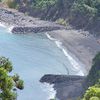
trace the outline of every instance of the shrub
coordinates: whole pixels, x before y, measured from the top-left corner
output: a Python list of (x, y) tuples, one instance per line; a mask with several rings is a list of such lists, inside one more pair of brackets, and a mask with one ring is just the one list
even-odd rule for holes
[(6, 4), (9, 8), (12, 8), (17, 9), (18, 5), (16, 1), (14, 0), (3, 0), (2, 2)]
[(100, 87), (96, 88), (98, 87), (93, 86), (91, 87), (89, 87), (89, 88), (86, 92), (84, 96), (84, 97), (86, 100), (90, 100), (90, 98), (95, 96), (99, 98), (100, 98)]
[(90, 100), (100, 100), (98, 97), (91, 97)]
[(60, 17), (57, 21), (56, 19), (56, 23), (60, 24), (61, 25), (67, 26), (67, 24), (66, 20), (65, 20), (61, 18)]

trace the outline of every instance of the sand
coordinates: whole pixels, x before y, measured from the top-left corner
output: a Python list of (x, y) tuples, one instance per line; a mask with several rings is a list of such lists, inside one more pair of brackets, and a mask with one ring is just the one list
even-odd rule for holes
[(92, 60), (95, 56), (100, 50), (100, 44), (98, 42), (99, 39), (98, 39), (93, 36), (89, 34), (91, 33), (86, 32), (81, 30), (81, 31), (72, 29), (70, 30), (59, 30), (51, 32), (48, 33), (52, 36), (52, 37), (57, 39), (61, 41), (63, 46), (64, 46), (73, 57), (75, 57), (75, 59), (81, 63), (82, 63), (83, 66), (81, 67), (84, 67), (86, 71), (86, 75), (88, 73), (91, 68), (92, 64)]

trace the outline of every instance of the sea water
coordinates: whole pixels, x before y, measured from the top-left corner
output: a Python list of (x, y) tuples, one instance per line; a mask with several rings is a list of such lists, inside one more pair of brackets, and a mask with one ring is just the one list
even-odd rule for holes
[[(75, 75), (81, 71), (79, 67), (78, 69), (78, 65), (74, 67), (72, 61), (71, 63), (72, 58), (66, 54), (65, 53), (64, 49), (59, 48), (60, 45), (58, 41), (58, 47), (56, 44), (57, 44), (57, 40), (55, 44), (53, 40), (48, 39), (46, 35), (42, 33), (37, 33), (17, 34), (13, 34), (3, 27), (0, 27), (0, 56), (4, 56), (10, 59), (12, 62), (14, 68), (13, 73), (18, 73), (20, 76), (24, 81), (24, 86), (25, 86), (24, 90), (20, 91), (19, 90), (17, 91), (18, 95), (17, 100), (47, 100), (54, 97), (55, 93), (56, 93), (51, 86), (47, 84), (43, 84), (39, 82), (40, 79), (43, 75), (48, 74), (62, 74), (69, 75), (67, 74), (74, 75)], [(74, 63), (75, 65), (75, 62)]]

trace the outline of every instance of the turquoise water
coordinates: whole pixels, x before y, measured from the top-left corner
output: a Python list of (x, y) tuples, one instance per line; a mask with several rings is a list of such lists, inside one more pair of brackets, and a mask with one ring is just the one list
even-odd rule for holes
[(28, 35), (20, 34), (11, 34), (7, 29), (0, 27), (0, 56), (4, 56), (9, 58), (13, 63), (14, 69), (13, 73), (18, 73), (24, 81), (25, 83), (25, 89), (22, 91), (18, 91), (18, 100), (47, 100), (49, 93), (46, 89), (44, 85), (39, 82), (39, 80), (43, 75), (48, 74), (75, 74), (79, 72), (79, 70), (74, 69), (74, 68), (68, 59), (61, 50), (57, 47), (55, 43), (47, 38), (44, 34), (26, 34)]

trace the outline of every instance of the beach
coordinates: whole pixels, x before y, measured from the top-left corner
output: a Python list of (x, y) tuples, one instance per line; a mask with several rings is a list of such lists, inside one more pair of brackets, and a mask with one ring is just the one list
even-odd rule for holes
[(81, 30), (76, 30), (72, 29), (74, 30), (70, 29), (72, 30), (59, 30), (51, 32), (48, 32), (48, 34), (52, 37), (58, 39), (61, 43), (62, 41), (62, 44), (69, 53), (70, 54), (79, 62), (82, 64), (82, 68), (83, 66), (86, 72), (85, 74), (86, 76), (91, 68), (92, 64), (92, 60), (95, 56), (100, 50), (100, 44), (98, 43), (98, 39), (89, 33)]
[[(96, 54), (100, 51), (100, 43), (97, 41), (100, 39), (93, 36), (88, 32), (86, 32), (82, 30), (69, 29), (65, 29), (64, 26), (59, 25), (54, 23), (55, 22), (43, 21), (37, 18), (33, 18), (26, 15), (15, 10), (12, 10), (0, 7), (0, 22), (3, 23), (8, 26), (13, 27), (9, 29), (14, 33), (19, 33), (36, 32), (43, 32), (43, 34), (46, 33), (49, 35), (49, 40), (51, 37), (51, 41), (52, 41), (56, 42), (57, 45), (69, 59), (69, 60), (73, 60), (74, 59), (73, 63), (72, 63), (75, 68), (78, 69), (76, 68), (82, 69), (83, 73), (84, 71), (84, 76), (86, 76), (91, 68), (92, 64), (92, 60)], [(58, 75), (56, 80), (60, 79), (58, 78), (62, 79), (61, 81), (56, 83), (56, 85), (54, 81), (54, 87), (57, 92), (56, 97), (63, 100), (68, 97), (72, 98), (76, 97), (75, 98), (79, 96), (83, 89), (82, 84), (85, 79), (81, 73), (80, 76), (74, 76), (76, 77), (70, 76), (64, 76), (63, 80), (62, 77), (62, 75)], [(53, 83), (51, 82), (45, 81), (45, 80), (41, 82), (47, 82), (51, 84)], [(45, 76), (48, 77), (52, 76), (52, 78), (55, 78), (55, 74), (54, 76), (50, 75), (51, 76)], [(68, 78), (70, 77), (71, 81), (68, 82)], [(79, 95), (74, 95), (74, 93), (77, 94)], [(39, 28), (41, 29), (37, 29), (37, 27)], [(72, 93), (72, 89), (74, 92)], [(70, 97), (71, 92), (72, 94), (71, 96)], [(76, 92), (75, 91), (77, 89), (78, 89)], [(58, 40), (59, 43), (57, 43)], [(62, 48), (60, 47), (61, 45), (62, 47)], [(61, 43), (60, 45), (58, 44)], [(68, 54), (65, 53), (67, 52)], [(70, 56), (67, 55), (69, 54)], [(71, 99), (74, 100), (76, 99)], [(77, 61), (77, 65), (76, 63)], [(77, 80), (74, 80), (75, 79)]]

